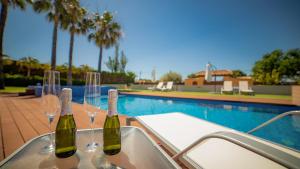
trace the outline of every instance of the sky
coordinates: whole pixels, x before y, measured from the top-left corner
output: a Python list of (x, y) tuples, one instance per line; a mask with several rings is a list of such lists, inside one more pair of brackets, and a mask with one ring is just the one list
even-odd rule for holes
[[(112, 11), (116, 19), (122, 26), (123, 36), (120, 42), (120, 50), (123, 50), (129, 61), (126, 69), (134, 72), (139, 76), (150, 79), (152, 70), (155, 69), (157, 78), (169, 71), (175, 71), (185, 77), (189, 74), (204, 70), (207, 62), (211, 63), (219, 69), (239, 69), (247, 73), (251, 73), (251, 69), (256, 60), (260, 59), (263, 55), (276, 49), (288, 50), (294, 48), (300, 48), (300, 0), (294, 0), (177, 0), (85, 0), (80, 3), (90, 11)], [(4, 53), (16, 59), (27, 56), (32, 56), (45, 63), (50, 63), (53, 23), (47, 21), (45, 14), (36, 14), (29, 5), (25, 11), (10, 8), (4, 38)], [(76, 36), (74, 48), (74, 66), (86, 64), (96, 68), (98, 63), (99, 49), (94, 43), (88, 41), (86, 36)], [(57, 64), (67, 63), (70, 37), (68, 32), (60, 30), (58, 34), (57, 51)], [(103, 70), (108, 70), (105, 64), (109, 55), (114, 56), (114, 47), (104, 51)]]

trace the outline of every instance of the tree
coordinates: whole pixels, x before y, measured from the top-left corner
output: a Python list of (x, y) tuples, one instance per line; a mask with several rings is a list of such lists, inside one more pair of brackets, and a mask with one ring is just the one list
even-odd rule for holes
[(125, 72), (125, 69), (128, 62), (128, 60), (124, 52), (122, 50), (121, 54), (120, 65), (120, 70), (121, 72)]
[(118, 72), (119, 70), (120, 65), (119, 58), (119, 46), (117, 43), (115, 46), (115, 54), (113, 68), (114, 72)]
[(36, 59), (32, 57), (28, 56), (29, 57), (24, 57), (19, 60), (18, 64), (21, 68), (25, 67), (27, 70), (27, 77), (30, 77), (31, 73), (31, 71), (33, 68), (37, 68), (39, 65), (39, 61)]
[(108, 61), (106, 63), (107, 68), (113, 73), (114, 71), (114, 66), (115, 62), (114, 59), (111, 58), (111, 56), (109, 56)]
[(113, 15), (109, 12), (104, 12), (102, 16), (100, 16), (97, 12), (94, 16), (94, 32), (90, 33), (88, 37), (89, 41), (94, 41), (97, 46), (98, 46), (100, 50), (99, 55), (98, 68), (98, 72), (101, 72), (102, 57), (103, 53), (103, 48), (107, 49), (116, 44), (121, 37), (121, 27), (118, 23), (114, 21)]
[(160, 80), (165, 82), (168, 81), (172, 81), (176, 83), (181, 83), (182, 81), (182, 76), (178, 73), (171, 71), (169, 71), (169, 72), (163, 75), (160, 79)]
[(3, 65), (10, 65), (14, 62), (13, 61), (10, 56), (6, 55), (1, 56), (3, 57)]
[(291, 79), (295, 81), (299, 81), (300, 79), (300, 49), (292, 49), (285, 52), (283, 52), (280, 50), (275, 50), (272, 52), (264, 55), (261, 60), (257, 61), (252, 69), (254, 79), (258, 82), (259, 82), (263, 84), (277, 84), (281, 83), (283, 79)]
[(279, 67), (281, 63), (281, 61), (283, 57), (283, 52), (280, 50), (275, 50), (272, 52), (264, 55), (261, 60), (257, 61), (252, 69), (254, 79), (258, 82), (262, 83), (263, 84), (278, 84), (280, 81), (282, 75), (280, 71), (279, 73)]
[(126, 83), (128, 84), (131, 83), (135, 81), (136, 75), (134, 72), (129, 71), (126, 73), (127, 75)]
[(119, 61), (119, 47), (120, 46), (116, 45), (115, 50), (115, 54), (114, 58), (113, 58), (109, 56), (108, 61), (105, 63), (108, 69), (112, 72), (119, 72), (124, 73), (125, 71), (126, 66), (128, 61), (123, 51), (121, 53), (121, 57)]
[(156, 80), (156, 71), (155, 67), (154, 67), (151, 73), (152, 78), (152, 82), (155, 82)]
[(87, 72), (91, 72), (96, 71), (94, 69), (86, 64), (82, 64), (84, 65), (80, 65), (79, 70), (81, 78), (84, 79), (85, 75)]
[(196, 78), (196, 74), (192, 73), (193, 74), (190, 74), (186, 77), (191, 78)]
[(67, 85), (71, 86), (72, 84), (72, 70), (73, 54), (74, 38), (75, 34), (79, 35), (80, 34), (84, 34), (88, 31), (89, 27), (89, 22), (88, 20), (84, 18), (86, 14), (86, 10), (84, 8), (80, 7), (79, 1), (77, 0), (71, 0), (68, 8), (66, 8), (66, 14), (62, 16), (62, 20), (61, 24), (62, 28), (69, 31), (70, 35), (69, 57), (68, 67), (67, 84)]
[(0, 28), (0, 65), (0, 89), (4, 89), (5, 85), (4, 84), (4, 77), (3, 62), (4, 50), (3, 52), (4, 42), (4, 33), (5, 29), (9, 6), (11, 6), (14, 8), (18, 7), (19, 8), (23, 10), (24, 10), (26, 6), (26, 2), (32, 3), (31, 2), (30, 0), (1, 0), (1, 11)]
[(47, 12), (47, 16), (48, 20), (53, 22), (53, 28), (52, 41), (51, 60), (51, 70), (55, 70), (56, 66), (56, 54), (57, 40), (57, 36), (58, 26), (61, 21), (63, 16), (66, 14), (67, 14), (67, 9), (69, 6), (70, 2), (65, 0), (35, 0), (33, 4), (33, 8), (36, 12), (40, 13), (43, 12)]
[(43, 69), (41, 70), (50, 70), (51, 68), (50, 64), (41, 64), (41, 66), (39, 66)]
[(233, 71), (232, 77), (236, 78), (237, 77), (246, 76), (246, 73), (242, 72), (244, 71), (238, 70), (233, 70), (232, 73)]
[(300, 49), (292, 49), (288, 51), (284, 54), (284, 55), (280, 64), (279, 68), (279, 72), (284, 76), (297, 81), (300, 80)]

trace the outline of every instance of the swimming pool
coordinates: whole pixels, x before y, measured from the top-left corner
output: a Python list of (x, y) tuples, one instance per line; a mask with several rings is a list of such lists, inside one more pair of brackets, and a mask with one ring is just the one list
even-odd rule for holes
[[(281, 113), (292, 110), (299, 110), (300, 107), (292, 106), (285, 106), (265, 104), (244, 103), (221, 101), (214, 101), (190, 99), (166, 98), (162, 97), (146, 96), (125, 95), (118, 98), (118, 109), (119, 113), (129, 116), (135, 116), (153, 114), (158, 114), (174, 112), (180, 112), (218, 124), (240, 131), (246, 132), (264, 122)], [(264, 139), (290, 147), (300, 151), (300, 116), (288, 116), (253, 133), (253, 135), (260, 137)], [(102, 97), (100, 105), (102, 109), (107, 109), (107, 97)], [(83, 98), (77, 96), (72, 99), (76, 102), (81, 103), (83, 102)]]

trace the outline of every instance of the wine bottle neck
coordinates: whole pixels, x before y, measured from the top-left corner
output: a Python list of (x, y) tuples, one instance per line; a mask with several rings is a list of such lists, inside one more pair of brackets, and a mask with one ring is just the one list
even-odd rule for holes
[(117, 103), (118, 95), (117, 90), (113, 89), (110, 89), (108, 93), (108, 116), (110, 116), (110, 117), (114, 115), (117, 115)]
[(66, 103), (68, 104), (62, 104), (62, 110), (61, 108), (62, 112), (61, 110), (61, 116), (66, 115), (72, 115), (72, 110), (71, 103)]
[(72, 114), (72, 89), (68, 88), (64, 88), (62, 91), (61, 100), (61, 116), (65, 115), (69, 115)]

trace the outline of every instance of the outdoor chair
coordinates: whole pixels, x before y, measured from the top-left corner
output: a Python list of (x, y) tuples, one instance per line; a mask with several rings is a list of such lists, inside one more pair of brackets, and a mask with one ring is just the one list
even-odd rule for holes
[(171, 81), (167, 82), (167, 85), (162, 88), (161, 91), (171, 91), (173, 87), (173, 81)]
[(164, 83), (165, 82), (160, 82), (156, 85), (158, 86), (149, 87), (146, 89), (151, 90), (162, 90)]
[(245, 94), (254, 95), (254, 91), (249, 87), (249, 85), (248, 81), (239, 81), (239, 94)]
[(228, 93), (233, 94), (233, 88), (232, 81), (224, 81), (223, 87), (221, 89), (221, 94)]

